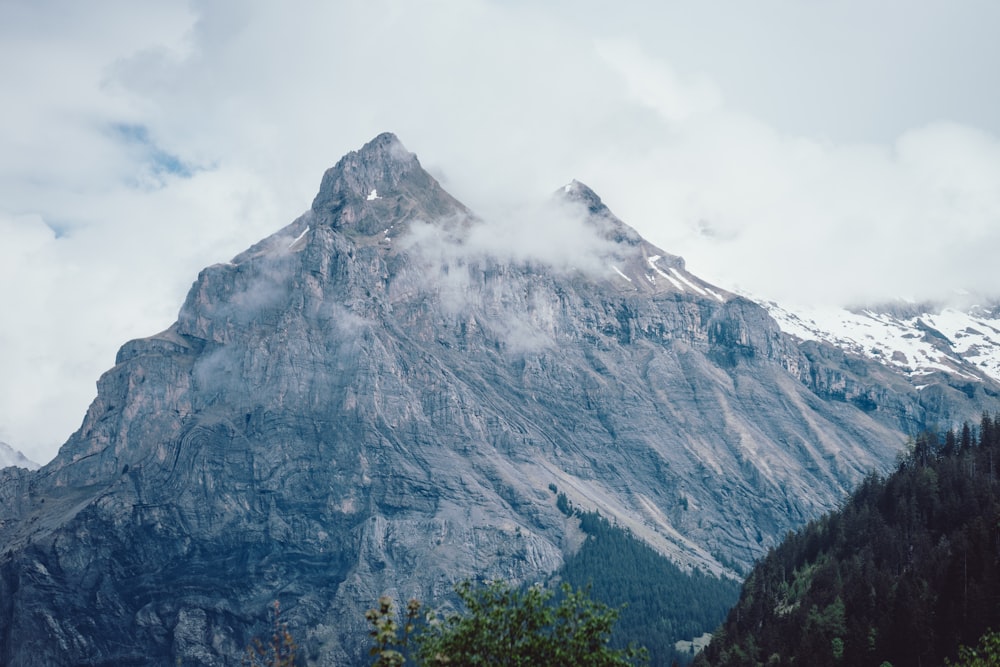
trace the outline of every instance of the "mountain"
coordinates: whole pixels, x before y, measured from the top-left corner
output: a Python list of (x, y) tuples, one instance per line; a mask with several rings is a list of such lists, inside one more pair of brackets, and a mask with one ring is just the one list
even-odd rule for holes
[(896, 369), (819, 341), (804, 341), (785, 334), (763, 307), (700, 280), (675, 256), (646, 242), (582, 183), (571, 182), (540, 210), (525, 211), (514, 230), (480, 219), (444, 190), (392, 134), (382, 134), (326, 171), (310, 211), (236, 257), (201, 271), (171, 328), (123, 345), (81, 424), (52, 462), (37, 471), (0, 469), (0, 661), (6, 665), (235, 664), (276, 598), (311, 665), (363, 663), (364, 610), (382, 594), (446, 604), (453, 583), (466, 577), (538, 582), (557, 570), (581, 543), (579, 518), (562, 513), (559, 498), (584, 512), (597, 512), (688, 570), (734, 578), (787, 532), (835, 505), (870, 470), (890, 467), (907, 438), (929, 423), (976, 418), (983, 409), (999, 410), (997, 382), (983, 376), (968, 389), (945, 383), (920, 391)]
[(940, 665), (956, 657), (959, 645), (974, 646), (981, 635), (997, 623), (997, 600), (1000, 595), (1000, 563), (997, 553), (1000, 488), (994, 463), (1000, 451), (1000, 430), (995, 419), (984, 415), (979, 428), (918, 437), (911, 452), (888, 477), (869, 476), (839, 508), (791, 535), (757, 564), (745, 583), (741, 598), (698, 661), (702, 665), (862, 665)]
[(36, 469), (40, 466), (26, 457), (19, 451), (14, 449), (4, 442), (0, 442), (0, 468), (4, 468), (10, 466), (15, 466), (32, 470)]
[(919, 390), (930, 386), (936, 381), (952, 381), (961, 386), (980, 383), (984, 379), (1000, 381), (1000, 308), (994, 306), (972, 305), (966, 308), (949, 307), (931, 303), (890, 303), (872, 307), (851, 309), (790, 306), (766, 300), (759, 300), (784, 331), (801, 339), (824, 341), (855, 354), (864, 356), (894, 368), (913, 380)]

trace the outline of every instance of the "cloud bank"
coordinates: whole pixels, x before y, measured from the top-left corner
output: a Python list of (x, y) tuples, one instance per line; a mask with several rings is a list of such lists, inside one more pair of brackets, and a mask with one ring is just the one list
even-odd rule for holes
[(106, 0), (86, 7), (68, 0), (14, 1), (0, 4), (0, 78), (11, 102), (0, 108), (0, 353), (0, 438), (44, 463), (80, 422), (99, 374), (111, 366), (119, 344), (169, 326), (199, 268), (228, 259), (307, 210), (324, 169), (383, 130), (393, 130), (445, 187), (488, 221), (522, 214), (573, 177), (590, 185), (618, 216), (708, 280), (781, 300), (828, 303), (944, 298), (958, 290), (1000, 295), (990, 256), (1000, 242), (1000, 142), (992, 68), (1000, 49), (988, 33), (1000, 10), (988, 2), (957, 0), (941, 10), (924, 4), (781, 1), (721, 4), (628, 2), (611, 12), (598, 2), (372, 1), (267, 3)]

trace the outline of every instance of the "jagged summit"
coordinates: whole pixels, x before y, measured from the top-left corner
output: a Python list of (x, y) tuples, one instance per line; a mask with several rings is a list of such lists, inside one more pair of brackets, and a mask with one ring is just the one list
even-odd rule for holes
[(388, 132), (381, 133), (368, 142), (357, 151), (352, 151), (351, 154), (356, 154), (366, 159), (378, 155), (384, 155), (391, 159), (398, 160), (405, 163), (418, 164), (415, 154), (408, 151), (396, 135), (392, 132)]
[(707, 282), (687, 271), (684, 259), (680, 256), (671, 254), (657, 247), (642, 237), (638, 232), (615, 215), (596, 192), (584, 183), (575, 179), (555, 192), (557, 196), (572, 204), (583, 206), (586, 212), (586, 221), (597, 230), (601, 238), (614, 244), (623, 251), (611, 268), (613, 272), (633, 290), (654, 293), (685, 293), (698, 297), (709, 298), (724, 302), (732, 298), (732, 294)]
[(367, 143), (359, 150), (350, 152), (340, 159), (335, 166), (326, 172), (320, 192), (327, 189), (328, 177), (339, 177), (338, 186), (344, 187), (366, 197), (370, 194), (370, 189), (378, 185), (388, 188), (399, 183), (400, 179), (410, 172), (422, 169), (416, 155), (408, 151), (393, 133), (386, 132), (377, 136)]
[(589, 214), (590, 221), (599, 229), (602, 236), (612, 242), (635, 246), (643, 242), (642, 237), (631, 227), (615, 216), (596, 193), (585, 184), (575, 179), (556, 192), (566, 200), (584, 206)]
[(421, 219), (428, 221), (468, 214), (466, 208), (442, 189), (435, 179), (423, 169), (416, 156), (408, 151), (394, 134), (385, 132), (376, 137), (361, 148), (346, 155), (324, 174), (319, 191), (312, 204), (312, 210), (320, 223), (364, 235), (372, 235), (382, 232), (393, 222)]
[(599, 196), (587, 185), (575, 179), (558, 191), (568, 200), (577, 202), (585, 205), (591, 214), (611, 213)]

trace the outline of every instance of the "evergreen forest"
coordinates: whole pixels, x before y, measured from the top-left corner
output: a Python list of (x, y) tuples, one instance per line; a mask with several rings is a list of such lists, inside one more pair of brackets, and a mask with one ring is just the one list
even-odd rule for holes
[[(680, 640), (689, 640), (717, 627), (738, 597), (739, 582), (715, 577), (697, 570), (686, 572), (626, 530), (614, 525), (597, 513), (576, 511), (587, 538), (579, 550), (567, 559), (557, 574), (561, 580), (577, 588), (588, 588), (591, 598), (621, 610), (610, 641), (612, 647), (624, 648), (631, 643), (648, 649), (649, 665), (689, 664), (693, 657), (690, 652), (677, 652), (674, 644)], [(559, 507), (568, 513), (573, 509), (565, 505), (564, 495)]]
[(740, 599), (710, 644), (696, 659), (696, 665), (768, 665), (937, 666), (959, 657), (959, 645), (974, 646), (986, 630), (1000, 626), (1000, 418), (984, 415), (979, 425), (941, 434), (925, 433), (915, 439), (891, 475), (869, 475), (841, 507), (791, 534), (756, 565), (745, 582)]

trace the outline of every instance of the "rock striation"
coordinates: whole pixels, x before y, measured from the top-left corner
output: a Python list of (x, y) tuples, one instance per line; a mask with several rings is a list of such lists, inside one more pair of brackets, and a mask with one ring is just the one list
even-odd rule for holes
[(832, 346), (790, 338), (759, 305), (713, 286), (688, 272), (682, 259), (654, 247), (612, 214), (592, 190), (575, 181), (562, 190), (548, 213), (572, 230), (573, 262), (558, 248), (497, 251), (481, 241), (489, 227), (443, 190), (393, 135), (384, 133), (328, 170), (309, 212), (230, 261), (201, 271), (172, 327), (159, 334), (124, 344), (81, 425), (50, 464), (37, 471), (0, 469), (0, 662), (4, 665), (235, 665), (276, 598), (310, 665), (361, 664), (366, 636), (363, 612), (379, 596), (445, 601), (454, 582), (466, 577), (537, 581), (555, 570), (577, 542), (577, 527), (557, 509), (553, 485), (577, 507), (599, 510), (681, 564), (724, 575), (745, 569), (790, 529), (836, 504), (866, 472), (890, 466), (909, 433), (947, 419), (972, 418), (1000, 406), (988, 378), (977, 392), (941, 390), (932, 401), (895, 370)]

